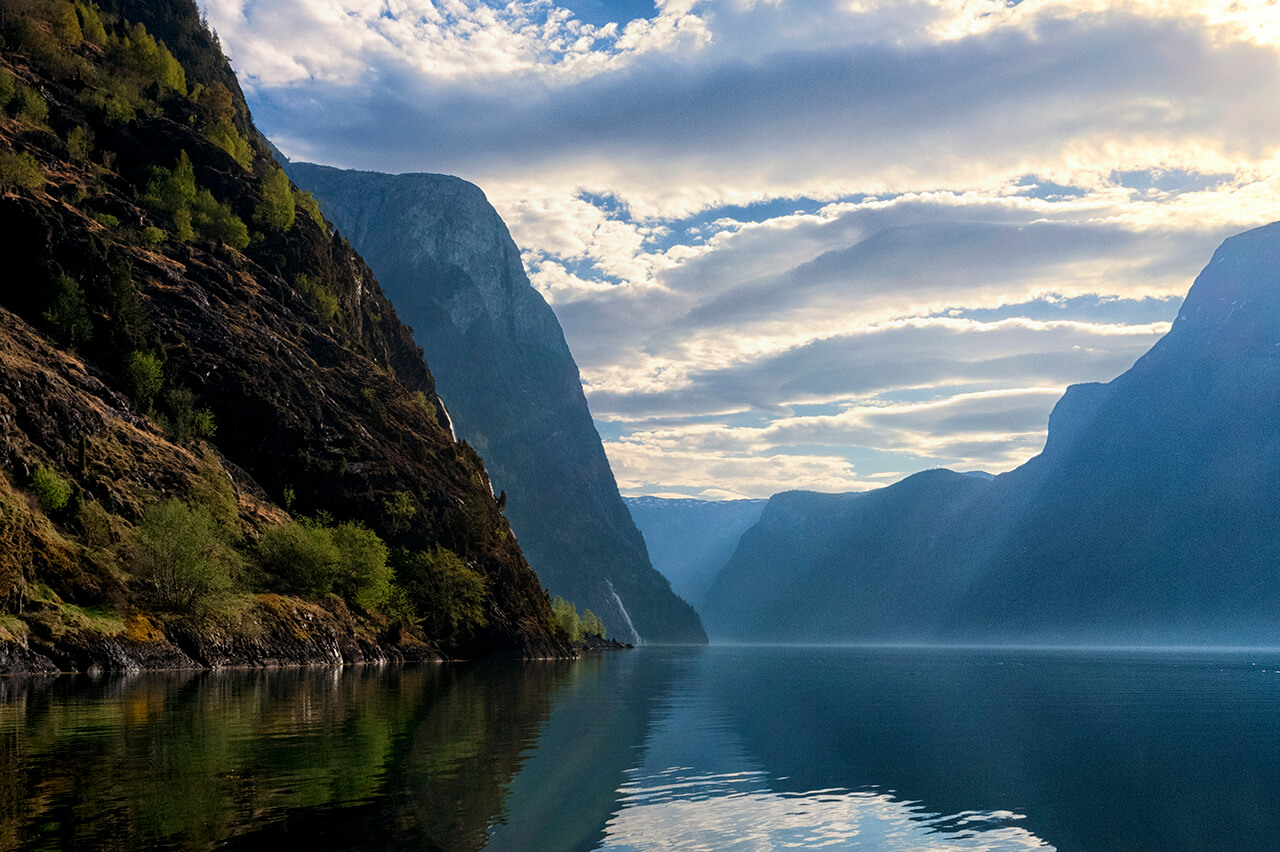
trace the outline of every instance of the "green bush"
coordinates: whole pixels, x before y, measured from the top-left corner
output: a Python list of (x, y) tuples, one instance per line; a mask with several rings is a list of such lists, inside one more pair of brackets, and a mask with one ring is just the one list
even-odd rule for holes
[(93, 216), (94, 220), (105, 227), (114, 229), (119, 227), (120, 221), (118, 217), (112, 214), (106, 213), (98, 213)]
[(317, 311), (321, 317), (329, 321), (337, 321), (340, 316), (340, 307), (336, 296), (322, 283), (316, 281), (306, 274), (298, 274), (295, 278), (295, 287)]
[(49, 108), (43, 97), (33, 89), (26, 87), (21, 87), (17, 94), (17, 115), (20, 120), (29, 125), (36, 126), (46, 126), (49, 116)]
[(197, 193), (192, 162), (184, 149), (179, 154), (178, 161), (172, 170), (155, 168), (142, 200), (149, 207), (169, 214), (174, 221), (178, 240), (188, 243), (196, 237), (192, 225), (191, 208)]
[(398, 490), (383, 502), (387, 528), (397, 534), (408, 531), (417, 512), (412, 496), (408, 491)]
[(165, 393), (165, 403), (170, 416), (168, 433), (171, 440), (176, 443), (183, 443), (194, 437), (211, 438), (216, 432), (216, 423), (212, 411), (205, 407), (198, 406), (195, 393), (187, 388), (174, 388)]
[(323, 229), (325, 224), (319, 203), (310, 191), (294, 190), (294, 198), (295, 204), (308, 214), (315, 223)]
[(296, 206), (287, 175), (278, 165), (273, 165), (264, 177), (262, 185), (263, 198), (256, 208), (254, 219), (262, 227), (277, 231), (286, 232), (292, 228), (296, 214)]
[(73, 5), (78, 16), (83, 38), (101, 47), (107, 43), (107, 35), (102, 20), (93, 5), (77, 2)]
[(166, 242), (167, 238), (166, 232), (162, 229), (154, 226), (146, 226), (142, 232), (142, 238), (144, 243), (151, 246), (158, 246), (162, 245)]
[(331, 590), (338, 571), (341, 555), (330, 530), (316, 522), (289, 522), (264, 531), (258, 541), (257, 548), (264, 570), (280, 579), (290, 589), (304, 593), (323, 594)]
[(589, 609), (585, 609), (580, 620), (580, 627), (583, 635), (597, 636), (603, 638), (605, 635), (606, 628), (602, 620)]
[(134, 566), (136, 575), (145, 582), (160, 606), (184, 611), (201, 610), (213, 603), (232, 587), (232, 576), (240, 567), (240, 557), (225, 539), (223, 531), (206, 507), (188, 505), (175, 499), (167, 499), (151, 506), (145, 511), (135, 531), (136, 547)]
[(83, 125), (77, 125), (68, 132), (66, 143), (68, 154), (73, 161), (82, 162), (88, 160), (93, 148), (93, 133)]
[(63, 273), (54, 277), (49, 307), (42, 313), (42, 318), (52, 326), (55, 334), (61, 342), (74, 347), (91, 339), (93, 335), (93, 328), (83, 291), (78, 282)]
[(192, 207), (192, 223), (196, 232), (207, 239), (224, 244), (241, 251), (248, 246), (250, 241), (247, 227), (241, 219), (235, 215), (229, 206), (216, 200), (209, 190), (201, 188), (197, 191)]
[(33, 191), (42, 188), (46, 180), (43, 170), (33, 155), (28, 152), (16, 153), (9, 151), (0, 151), (0, 189), (13, 188)]
[(393, 572), (388, 563), (389, 550), (380, 537), (363, 525), (356, 522), (348, 522), (339, 525), (331, 531), (333, 541), (339, 552), (339, 560), (333, 589), (342, 596), (368, 611), (380, 610), (390, 597)]
[(34, 473), (32, 481), (32, 488), (43, 511), (48, 514), (60, 511), (67, 506), (72, 494), (72, 488), (55, 470), (43, 465), (39, 465)]
[(458, 644), (472, 637), (477, 629), (487, 624), (485, 607), (488, 590), (486, 578), (463, 563), (457, 554), (441, 546), (430, 551), (402, 553), (397, 575), (429, 635), (450, 644)]
[(125, 384), (130, 394), (141, 408), (149, 411), (163, 384), (163, 369), (159, 358), (147, 352), (134, 351), (127, 358), (124, 369)]
[(13, 99), (17, 90), (17, 83), (11, 72), (4, 68), (0, 68), (0, 110), (6, 108)]

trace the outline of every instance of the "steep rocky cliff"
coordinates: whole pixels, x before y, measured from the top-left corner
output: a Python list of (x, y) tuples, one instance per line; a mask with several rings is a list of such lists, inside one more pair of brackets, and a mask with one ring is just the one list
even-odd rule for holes
[(377, 272), (380, 281), (424, 349), (459, 434), (482, 454), (497, 489), (506, 493), (506, 513), (532, 566), (550, 591), (602, 616), (610, 633), (628, 641), (699, 642), (706, 640), (698, 616), (650, 564), (645, 544), (622, 500), (586, 404), (577, 369), (553, 312), (527, 279), (518, 251), (505, 226), (478, 188), (458, 178), (426, 174), (391, 175), (350, 171), (298, 163), (286, 166), (294, 180), (320, 198), (328, 215)]
[[(794, 639), (1166, 642), (1275, 644), (1280, 597), (1280, 509), (1274, 487), (1280, 480), (1280, 223), (1227, 239), (1193, 285), (1170, 331), (1128, 371), (1110, 383), (1070, 387), (1051, 415), (1045, 451), (1019, 468), (987, 482), (940, 471), (921, 474), (847, 504), (813, 494), (803, 518), (773, 523), (773, 502), (713, 585), (704, 614), (713, 635)], [(812, 536), (785, 561), (777, 551), (804, 527)], [(756, 594), (763, 582), (783, 583), (785, 594)]]
[[(3, 0), (0, 4), (0, 229), (6, 243), (0, 301), (0, 441), (0, 534), (9, 546), (0, 557), (0, 627), (13, 655), (35, 646), (64, 667), (82, 659), (103, 667), (149, 665), (148, 651), (170, 646), (195, 663), (318, 661), (509, 651), (529, 655), (568, 653), (553, 627), (548, 598), (522, 556), (475, 451), (454, 439), (422, 354), (359, 254), (321, 218), (313, 200), (292, 187), (257, 134), (235, 80), (193, 2)], [(138, 526), (161, 498), (176, 498), (178, 518), (213, 517), (221, 525), (208, 533), (237, 569), (219, 583), (219, 607), (194, 607), (163, 578), (164, 544), (139, 539)], [(284, 573), (261, 539), (284, 525), (277, 551), (294, 554), (317, 542), (360, 556), (343, 586), (343, 565), (323, 553), (314, 560), (330, 574), (317, 578)], [(129, 652), (76, 657), (77, 637), (110, 637)], [(272, 635), (295, 637), (294, 648), (273, 646)]]

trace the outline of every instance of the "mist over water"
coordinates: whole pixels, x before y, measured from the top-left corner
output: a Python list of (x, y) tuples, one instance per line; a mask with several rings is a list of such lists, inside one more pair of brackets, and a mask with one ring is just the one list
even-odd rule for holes
[(0, 835), (3, 848), (264, 848), (301, 843), (315, 849), (608, 850), (812, 848), (888, 850), (1274, 849), (1274, 803), (1280, 800), (1280, 651), (787, 647), (645, 648), (568, 662), (185, 674), (0, 681)]

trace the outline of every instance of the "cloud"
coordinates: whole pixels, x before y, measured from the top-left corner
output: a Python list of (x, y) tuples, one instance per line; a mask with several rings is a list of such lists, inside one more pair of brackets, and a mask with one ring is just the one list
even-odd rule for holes
[(1070, 382), (1108, 379), (1121, 372), (1159, 336), (1199, 268), (1227, 234), (1274, 219), (1280, 195), (1280, 18), (1269, 0), (901, 0), (664, 0), (644, 19), (607, 21), (594, 3), (590, 23), (547, 0), (209, 0), (208, 13), (239, 69), (258, 122), (289, 155), (343, 167), (457, 173), (480, 184), (511, 227), (533, 282), (555, 308), (578, 364), (623, 491), (762, 496), (787, 487), (862, 488), (938, 463), (1006, 470), (1038, 450), (1055, 396)]

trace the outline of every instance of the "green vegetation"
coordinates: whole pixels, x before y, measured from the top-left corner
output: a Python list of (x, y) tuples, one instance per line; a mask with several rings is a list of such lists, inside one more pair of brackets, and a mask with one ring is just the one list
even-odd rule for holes
[(86, 162), (93, 150), (93, 132), (83, 125), (76, 125), (67, 134), (66, 144), (68, 155), (74, 162)]
[(127, 358), (124, 369), (124, 381), (133, 399), (145, 410), (150, 410), (156, 397), (160, 392), (163, 385), (163, 369), (160, 359), (148, 352), (135, 351)]
[(239, 556), (226, 539), (226, 534), (206, 506), (189, 505), (175, 499), (168, 499), (152, 505), (146, 510), (135, 532), (136, 544), (135, 571), (161, 607), (185, 612), (206, 609), (232, 588), (232, 576), (242, 565)]
[(236, 216), (229, 206), (218, 201), (209, 190), (197, 187), (190, 158), (185, 150), (180, 152), (177, 163), (172, 170), (155, 167), (142, 201), (154, 210), (168, 214), (172, 220), (179, 241), (192, 242), (197, 236), (213, 242), (220, 242), (241, 251), (249, 245), (248, 231), (243, 221)]
[(263, 180), (262, 184), (263, 198), (256, 209), (254, 219), (257, 224), (274, 231), (286, 232), (291, 229), (295, 221), (296, 207), (288, 178), (283, 169), (276, 165), (272, 165)]
[(49, 306), (41, 316), (53, 329), (56, 337), (64, 344), (74, 347), (86, 342), (93, 337), (93, 326), (89, 315), (84, 293), (78, 282), (63, 273), (54, 278)]
[(30, 152), (15, 153), (10, 151), (0, 151), (0, 190), (9, 189), (19, 189), (33, 191), (41, 189), (46, 181), (45, 174), (39, 163)]
[(168, 414), (165, 425), (168, 437), (175, 443), (183, 443), (193, 438), (212, 438), (216, 433), (216, 424), (213, 412), (209, 408), (198, 406), (195, 393), (187, 388), (172, 388), (165, 393), (164, 399)]
[(400, 552), (396, 572), (412, 605), (428, 634), (458, 645), (472, 637), (476, 629), (488, 623), (484, 605), (487, 595), (487, 579), (466, 565), (457, 554), (445, 548), (438, 546), (427, 552)]
[(604, 637), (606, 628), (602, 620), (589, 609), (585, 610), (582, 616), (578, 614), (575, 605), (561, 597), (556, 596), (551, 603), (552, 611), (558, 625), (565, 633), (571, 641), (576, 642), (582, 641), (584, 637), (591, 636)]
[(242, 167), (247, 170), (251, 168), (253, 159), (253, 150), (248, 141), (240, 134), (235, 125), (236, 111), (233, 98), (229, 90), (221, 82), (213, 82), (198, 93), (197, 102), (203, 115), (203, 134), (205, 138), (224, 151)]
[(295, 289), (306, 298), (321, 317), (329, 321), (337, 321), (341, 316), (339, 302), (330, 289), (307, 274), (303, 273), (296, 276), (294, 282)]
[(408, 491), (397, 490), (388, 498), (384, 500), (384, 510), (388, 528), (394, 533), (403, 533), (408, 531), (417, 512), (412, 496)]
[(323, 229), (325, 224), (319, 203), (315, 198), (310, 191), (299, 190), (295, 189), (293, 193), (295, 204), (308, 214), (315, 223)]
[(41, 465), (34, 472), (31, 485), (42, 510), (47, 514), (58, 512), (65, 508), (68, 504), (72, 495), (72, 489), (69, 483), (55, 471), (47, 466)]

